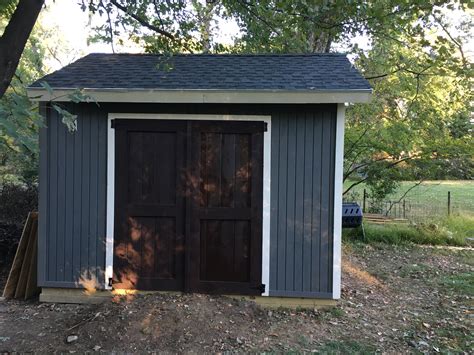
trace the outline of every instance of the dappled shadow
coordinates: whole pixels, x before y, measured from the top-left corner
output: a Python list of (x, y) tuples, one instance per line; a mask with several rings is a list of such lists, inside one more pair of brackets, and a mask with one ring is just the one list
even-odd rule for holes
[(97, 276), (91, 273), (87, 270), (84, 270), (81, 274), (78, 281), (77, 280), (76, 284), (84, 289), (84, 294), (88, 296), (90, 296), (94, 294), (99, 290), (103, 288), (100, 282), (99, 281)]
[[(182, 149), (179, 136), (172, 133), (161, 134), (155, 133), (133, 133), (135, 138), (130, 141), (129, 154), (135, 153), (130, 170), (124, 173), (129, 175), (120, 193), (125, 195), (117, 199), (123, 203), (116, 206), (120, 222), (116, 224), (114, 254), (114, 267), (113, 288), (121, 290), (171, 290), (184, 289), (184, 234), (186, 206), (190, 207), (192, 218), (198, 218), (195, 226), (200, 243), (206, 242), (191, 252), (201, 261), (192, 267), (200, 269), (201, 279), (209, 279), (209, 270), (201, 260), (207, 259), (211, 262), (208, 266), (221, 271), (218, 278), (210, 277), (216, 281), (226, 281), (236, 273), (234, 268), (243, 267), (244, 276), (239, 275), (239, 281), (248, 279), (249, 266), (250, 228), (245, 229), (251, 217), (252, 151), (251, 134), (202, 132), (188, 141), (196, 150), (192, 152), (191, 157), (181, 156)], [(163, 153), (151, 154), (149, 150), (163, 149), (165, 140), (170, 154), (176, 160), (173, 164), (167, 157), (166, 166), (162, 166)], [(218, 232), (209, 227), (209, 233), (214, 232), (213, 236), (201, 235), (208, 232), (207, 226), (221, 223), (223, 213), (227, 213), (226, 222), (227, 230)], [(239, 218), (233, 215), (233, 207), (241, 209)], [(155, 186), (164, 181), (167, 185), (166, 189)], [(234, 246), (231, 253), (233, 257), (229, 258), (228, 250)], [(227, 269), (232, 271), (224, 278)], [(242, 213), (242, 209), (247, 209), (248, 214)]]

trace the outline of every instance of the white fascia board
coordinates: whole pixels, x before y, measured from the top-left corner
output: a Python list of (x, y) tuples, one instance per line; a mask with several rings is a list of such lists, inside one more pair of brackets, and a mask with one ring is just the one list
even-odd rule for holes
[[(264, 91), (244, 90), (237, 91), (223, 90), (171, 90), (123, 89), (90, 89), (84, 88), (83, 93), (89, 95), (98, 102), (160, 103), (238, 103), (283, 104), (307, 104), (340, 103), (346, 102), (355, 103), (366, 103), (370, 101), (372, 93), (371, 90), (325, 91), (276, 91), (268, 90)], [(33, 101), (71, 101), (67, 96), (76, 90), (74, 89), (54, 89), (52, 94), (43, 88), (30, 88), (27, 89), (28, 95)]]

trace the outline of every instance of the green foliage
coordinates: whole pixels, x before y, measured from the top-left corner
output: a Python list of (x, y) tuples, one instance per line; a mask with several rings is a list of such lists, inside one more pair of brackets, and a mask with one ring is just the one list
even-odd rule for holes
[[(44, 126), (43, 117), (40, 115), (38, 105), (28, 98), (25, 87), (44, 75), (51, 70), (47, 63), (51, 58), (57, 55), (58, 50), (68, 50), (67, 46), (63, 45), (57, 31), (45, 27), (40, 19), (33, 31), (26, 46), (13, 79), (7, 92), (0, 100), (0, 184), (11, 182), (16, 183), (25, 183), (29, 185), (37, 182), (38, 166), (38, 137), (39, 129)], [(15, 8), (17, 1), (7, 1), (0, 3), (0, 29), (5, 28)], [(76, 124), (76, 117), (63, 108), (60, 104), (55, 103), (51, 107), (61, 115), (64, 122), (71, 131), (75, 130)], [(77, 90), (67, 97), (75, 102), (91, 101), (91, 98), (83, 94), (81, 90)], [(47, 83), (41, 84), (54, 96), (52, 90)]]
[[(43, 124), (37, 108), (27, 97), (24, 85), (45, 74), (43, 67), (44, 51), (41, 45), (42, 32), (38, 25), (33, 32), (23, 54), (15, 75), (7, 92), (0, 100), (0, 175), (1, 179), (0, 184), (10, 183), (8, 182), (34, 184), (37, 180), (38, 152), (38, 130)], [(18, 1), (5, 1), (0, 3), (0, 30), (4, 29), (13, 13)]]
[[(470, 114), (472, 66), (465, 57), (461, 46), (469, 41), (469, 13), (459, 17), (456, 24), (449, 24), (446, 14), (450, 12), (449, 5), (442, 8), (434, 8), (427, 16), (423, 27), (415, 21), (402, 32), (392, 32), (388, 38), (377, 38), (368, 54), (356, 49), (357, 64), (367, 77), (372, 78), (371, 83), (374, 89), (374, 96), (370, 105), (355, 105), (350, 107), (347, 113), (347, 127), (345, 157), (345, 179), (354, 179), (366, 182), (373, 198), (382, 198), (397, 189), (399, 180), (441, 179), (450, 178), (471, 179), (474, 168), (473, 158), (474, 154), (473, 133)], [(462, 6), (452, 4), (460, 12)], [(451, 33), (459, 33), (458, 37), (453, 37)], [(357, 182), (346, 190), (356, 186)]]
[[(193, 0), (189, 2), (178, 0), (113, 0), (107, 1), (81, 0), (83, 10), (101, 20), (91, 40), (126, 46), (130, 41), (143, 47), (146, 52), (244, 52), (257, 53), (324, 52), (344, 48), (349, 51), (357, 66), (370, 80), (374, 88), (374, 98), (369, 105), (352, 105), (348, 108), (345, 152), (345, 180), (353, 180), (347, 191), (364, 181), (373, 199), (381, 199), (399, 189), (401, 180), (435, 178), (472, 178), (474, 149), (470, 107), (472, 92), (470, 85), (473, 71), (463, 47), (470, 39), (472, 7), (471, 2), (415, 0), (385, 0), (366, 2), (342, 0), (289, 1), (262, 0), (254, 1), (229, 0), (211, 1)], [(48, 39), (38, 30), (32, 36), (7, 99), (2, 103), (0, 141), (0, 153), (13, 149), (20, 155), (35, 148), (40, 121), (35, 107), (25, 101), (22, 87), (45, 73), (44, 59), (47, 55), (45, 48)], [(235, 19), (240, 31), (231, 45), (219, 43), (216, 36), (218, 19)], [(17, 1), (7, 0), (0, 3), (0, 20), (4, 26)], [(75, 117), (58, 104), (51, 107), (59, 113), (70, 130), (75, 129)], [(369, 39), (370, 50), (362, 50), (355, 39), (359, 35)], [(159, 64), (162, 69), (173, 70), (173, 63), (171, 54)], [(78, 94), (77, 101), (85, 100)]]
[(193, 6), (194, 1), (189, 4), (184, 1), (175, 0), (159, 1), (146, 0), (130, 1), (105, 1), (81, 0), (82, 9), (102, 19), (102, 24), (94, 28), (96, 34), (91, 38), (91, 42), (103, 42), (115, 45), (124, 45), (124, 38), (133, 42), (138, 43), (148, 52), (162, 51), (171, 52), (179, 52), (183, 51), (190, 52), (202, 50), (202, 44), (196, 36), (199, 28), (199, 11), (203, 7)]
[[(206, 3), (196, 0), (188, 4), (172, 0), (160, 2), (158, 7), (152, 0), (99, 2), (83, 0), (83, 9), (104, 17), (104, 24), (96, 28), (96, 40), (111, 42), (127, 33), (130, 39), (142, 45), (147, 52), (208, 51), (220, 51), (260, 53), (326, 52), (335, 47), (348, 49), (360, 70), (370, 79), (374, 89), (374, 100), (368, 105), (349, 106), (345, 151), (345, 179), (365, 181), (372, 198), (381, 199), (398, 189), (402, 180), (420, 180), (430, 178), (472, 178), (474, 149), (470, 113), (472, 67), (464, 53), (463, 47), (470, 37), (470, 4), (449, 1), (407, 0), (384, 0), (373, 2), (357, 2), (344, 0), (324, 1), (276, 1), (272, 0), (244, 1), (225, 0)], [(218, 17), (235, 20), (241, 32), (230, 46), (217, 43), (212, 26)], [(370, 40), (371, 50), (362, 51), (354, 40), (355, 36), (365, 36)], [(172, 60), (167, 60), (161, 65), (172, 71)], [(454, 13), (465, 14), (456, 18), (456, 23), (450, 19)], [(348, 191), (358, 183), (348, 186)]]
[[(83, 11), (87, 11), (100, 18), (102, 24), (95, 28), (96, 35), (91, 40), (109, 43), (124, 44), (124, 38), (140, 44), (149, 52), (208, 51), (206, 50), (263, 53), (314, 52), (329, 51), (334, 43), (349, 45), (351, 39), (357, 36), (366, 35), (372, 38), (396, 38), (401, 33), (409, 33), (424, 40), (424, 30), (436, 8), (451, 3), (447, 1), (438, 1), (434, 3), (427, 0), (384, 0), (373, 2), (358, 2), (343, 0), (317, 0), (313, 1), (273, 0), (243, 1), (230, 0), (210, 1), (194, 0), (187, 2), (176, 0), (157, 1), (151, 0), (125, 1), (107, 1), (81, 0)], [(219, 30), (215, 25), (219, 17), (237, 22), (240, 32), (235, 38), (233, 45), (229, 46), (219, 43), (213, 35)], [(466, 8), (470, 4), (465, 4), (460, 7)], [(208, 41), (210, 48), (205, 48)]]
[[(62, 124), (63, 122), (71, 133), (77, 130), (77, 115), (72, 114), (59, 103), (50, 103), (50, 107), (56, 111), (62, 119)], [(98, 104), (95, 99), (90, 96), (86, 94), (80, 89), (75, 89), (72, 93), (68, 93), (65, 97), (66, 101), (71, 101), (75, 103), (86, 102), (94, 102)], [(50, 85), (45, 81), (41, 81), (40, 85), (47, 90), (52, 99), (51, 101), (59, 99), (60, 97), (55, 96), (54, 92)]]
[(18, 0), (0, 0), (0, 22), (6, 19), (9, 19), (13, 13), (15, 9), (18, 2)]

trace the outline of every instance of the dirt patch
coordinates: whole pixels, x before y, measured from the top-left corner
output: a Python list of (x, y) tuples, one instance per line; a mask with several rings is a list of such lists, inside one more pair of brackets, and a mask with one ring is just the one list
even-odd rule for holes
[[(368, 352), (377, 351), (398, 352), (458, 350), (472, 351), (473, 340), (470, 330), (472, 296), (469, 286), (469, 277), (474, 270), (471, 262), (474, 256), (473, 250), (443, 250), (423, 248), (377, 247), (353, 245), (345, 248), (342, 299), (337, 307), (324, 311), (269, 310), (260, 308), (252, 302), (228, 298), (194, 294), (174, 295), (145, 295), (128, 299), (122, 298), (100, 305), (68, 305), (10, 301), (0, 302), (0, 351), (114, 351), (212, 352), (235, 351), (308, 351), (315, 350), (345, 352)], [(466, 279), (459, 279), (459, 275), (467, 275)], [(453, 280), (461, 282), (449, 284)]]

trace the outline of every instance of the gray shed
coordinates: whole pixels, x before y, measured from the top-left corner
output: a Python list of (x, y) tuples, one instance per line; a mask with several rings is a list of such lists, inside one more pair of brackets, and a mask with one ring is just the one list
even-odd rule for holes
[[(154, 290), (249, 295), (265, 303), (293, 304), (315, 299), (332, 300), (340, 298), (342, 181), (345, 103), (368, 102), (372, 89), (343, 54), (280, 55), (191, 55), (91, 54), (35, 82), (28, 90), (39, 103), (47, 125), (40, 133), (40, 195), (39, 212), (38, 283), (43, 289), (42, 300), (58, 300), (64, 289), (80, 290), (91, 285), (100, 290)], [(58, 103), (77, 116), (77, 131), (71, 134), (51, 106)], [(68, 95), (79, 87), (97, 102), (73, 103)], [(48, 82), (52, 92), (41, 86), (42, 81)]]

